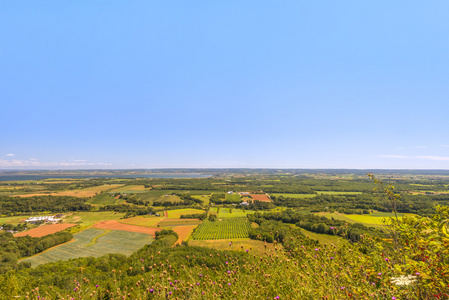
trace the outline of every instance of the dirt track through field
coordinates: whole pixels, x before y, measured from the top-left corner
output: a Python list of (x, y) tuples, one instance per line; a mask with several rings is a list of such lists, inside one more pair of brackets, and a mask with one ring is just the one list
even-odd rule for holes
[(53, 224), (45, 225), (26, 231), (18, 233), (13, 236), (18, 237), (20, 237), (28, 235), (32, 237), (40, 237), (58, 232), (70, 227), (77, 225), (75, 224), (64, 224), (60, 223), (62, 224)]
[(102, 221), (97, 223), (92, 226), (95, 228), (104, 229), (125, 231), (143, 233), (150, 234), (154, 236), (156, 231), (161, 230), (160, 228), (151, 227), (147, 227), (131, 225), (117, 222), (116, 220), (109, 220), (105, 221)]

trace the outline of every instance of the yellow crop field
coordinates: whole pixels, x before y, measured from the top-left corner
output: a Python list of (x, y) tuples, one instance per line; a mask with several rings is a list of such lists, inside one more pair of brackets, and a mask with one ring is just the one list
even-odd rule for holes
[(147, 227), (154, 227), (165, 217), (147, 216), (137, 216), (135, 217), (118, 220), (121, 223), (132, 225), (142, 226)]
[[(190, 239), (188, 242), (190, 246), (198, 246), (211, 248), (219, 250), (225, 250), (244, 251), (249, 250), (248, 252), (252, 254), (264, 255), (265, 251), (270, 252), (275, 252), (275, 246), (278, 250), (282, 249), (282, 244), (267, 243), (265, 249), (265, 243), (262, 241), (254, 240), (247, 238), (241, 239), (232, 239), (210, 240), (194, 240)], [(276, 251), (278, 255), (282, 251)]]
[(54, 192), (48, 192), (42, 191), (38, 193), (15, 195), (21, 197), (42, 196), (46, 195), (59, 196), (63, 196), (86, 197), (92, 197), (102, 192), (103, 191), (108, 191), (124, 185), (121, 184), (112, 184), (108, 185), (104, 185), (74, 190), (69, 190)]
[(149, 188), (145, 188), (145, 186), (143, 185), (126, 185), (124, 186), (110, 190), (110, 192), (116, 192), (133, 191), (141, 191), (150, 190)]
[(203, 210), (193, 209), (178, 209), (176, 210), (169, 210), (167, 211), (168, 215), (168, 218), (180, 218), (181, 215), (190, 214), (197, 214), (204, 213), (204, 211)]

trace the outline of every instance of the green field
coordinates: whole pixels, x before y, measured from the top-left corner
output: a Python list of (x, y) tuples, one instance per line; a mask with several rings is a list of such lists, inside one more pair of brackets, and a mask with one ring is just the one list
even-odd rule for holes
[(21, 262), (30, 262), (33, 268), (34, 267), (41, 264), (80, 257), (90, 257), (88, 256), (99, 257), (111, 253), (117, 253), (126, 255), (130, 255), (135, 251), (152, 242), (153, 240), (152, 236), (148, 234), (114, 230), (109, 232), (105, 230), (90, 228), (74, 235), (74, 241), (63, 244), (31, 257), (21, 260)]
[(193, 196), (200, 195), (198, 196), (205, 195), (210, 196), (210, 194), (215, 191), (213, 191), (191, 190), (193, 191), (177, 190), (160, 190), (154, 189), (156, 190), (151, 190), (144, 193), (140, 193), (135, 196), (136, 198), (140, 200), (153, 202), (156, 201), (168, 201), (165, 196), (166, 195), (181, 194), (185, 194)]
[[(318, 215), (321, 215), (339, 220), (345, 221), (349, 223), (362, 223), (366, 225), (381, 225), (386, 224), (381, 221), (384, 219), (388, 220), (390, 217), (394, 217), (394, 213), (376, 212), (377, 213), (365, 214), (361, 215), (357, 214), (352, 214), (330, 213), (318, 213)], [(398, 218), (401, 219), (404, 214), (398, 214)], [(405, 214), (411, 216), (414, 214)]]
[(160, 216), (161, 217), (151, 216), (138, 216), (119, 220), (120, 224), (121, 223), (133, 225), (147, 227), (155, 227), (161, 220), (165, 218), (166, 217)]
[(333, 244), (337, 246), (348, 245), (349, 245), (349, 242), (345, 239), (341, 237), (333, 235), (321, 234), (312, 232), (301, 228), (301, 232), (303, 232), (307, 237), (312, 239), (317, 240), (322, 244), (329, 244), (327, 245)]
[(324, 216), (330, 219), (332, 218), (350, 223), (356, 223), (358, 222), (348, 217), (349, 216), (341, 213), (336, 213), (324, 212), (322, 213), (316, 213), (317, 215)]
[(324, 195), (359, 195), (363, 193), (361, 192), (348, 192), (332, 191), (317, 191), (316, 190), (317, 194)]
[(16, 216), (12, 217), (1, 217), (0, 220), (0, 224), (17, 224), (22, 223), (22, 220), (24, 220), (28, 218), (28, 216)]
[(285, 198), (294, 198), (301, 199), (308, 198), (312, 198), (317, 196), (317, 194), (297, 194), (273, 193), (274, 194), (269, 194), (276, 197), (277, 197), (281, 196)]
[(120, 213), (112, 212), (106, 211), (108, 212), (77, 212), (64, 218), (64, 223), (77, 223), (81, 225), (82, 226), (89, 226), (101, 221), (108, 220), (117, 220), (124, 216), (125, 215), (124, 213)]
[[(262, 241), (245, 238), (237, 239), (232, 239), (210, 240), (189, 240), (189, 246), (195, 246), (206, 247), (221, 250), (244, 251), (249, 250), (250, 254), (266, 255), (265, 252), (275, 252), (275, 246), (278, 250), (282, 249), (282, 245), (278, 244), (270, 243), (266, 244)], [(283, 252), (278, 251), (277, 254), (281, 254)]]
[(158, 226), (163, 227), (169, 227), (182, 226), (193, 225), (197, 225), (201, 223), (201, 221), (196, 219), (192, 220), (193, 219), (181, 219), (173, 221), (173, 220), (168, 219), (164, 219), (158, 223)]
[(86, 203), (90, 204), (99, 205), (113, 205), (120, 204), (125, 202), (125, 200), (119, 199), (116, 198), (107, 193), (102, 193), (89, 199)]
[(207, 205), (209, 204), (209, 200), (211, 195), (209, 194), (206, 194), (202, 195), (195, 195), (191, 196), (193, 197), (202, 201), (203, 201), (203, 205)]
[(204, 220), (202, 224), (199, 225), (192, 237), (195, 240), (206, 240), (223, 239), (244, 238), (248, 238), (248, 233), (251, 228), (251, 224), (247, 218), (241, 218), (226, 218), (221, 221), (214, 221)]
[[(232, 214), (230, 210), (230, 208), (223, 207), (219, 207), (219, 212), (216, 216), (220, 219), (225, 218), (236, 218), (247, 217), (245, 216), (249, 213), (254, 213), (254, 211), (249, 210), (245, 210), (232, 208)], [(212, 207), (210, 210), (211, 212), (216, 213), (217, 213), (218, 207)]]
[(226, 201), (230, 201), (232, 203), (239, 203), (241, 202), (241, 198), (239, 194), (235, 193), (233, 194), (226, 194)]
[(146, 188), (146, 190), (144, 185), (126, 185), (109, 191), (111, 193), (116, 193), (114, 192), (123, 193), (137, 193), (148, 192), (150, 188)]
[(200, 214), (206, 212), (203, 210), (193, 209), (187, 208), (189, 209), (184, 209), (168, 210), (167, 213), (168, 214), (168, 218), (180, 218), (181, 215), (190, 214)]
[[(361, 215), (355, 214), (345, 215), (349, 218), (357, 222), (366, 224), (371, 225), (379, 225), (388, 224), (389, 218), (393, 218), (395, 217), (394, 213), (384, 213), (378, 212), (380, 213), (374, 213), (367, 215)], [(401, 218), (405, 215), (404, 214), (398, 214), (398, 219), (403, 219)], [(405, 214), (407, 215), (412, 216), (412, 214)], [(384, 223), (383, 221), (384, 219), (387, 223)]]

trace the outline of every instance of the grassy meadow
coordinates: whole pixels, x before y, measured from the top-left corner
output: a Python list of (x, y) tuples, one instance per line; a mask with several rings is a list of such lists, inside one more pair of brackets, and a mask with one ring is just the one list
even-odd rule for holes
[(137, 216), (135, 217), (118, 220), (121, 223), (132, 225), (142, 226), (147, 227), (155, 227), (161, 220), (165, 218), (164, 216), (158, 216), (160, 217), (152, 216)]
[(64, 223), (76, 223), (84, 227), (89, 226), (101, 221), (108, 220), (119, 220), (126, 214), (122, 213), (117, 213), (115, 212), (107, 211), (105, 212), (77, 212), (69, 214), (64, 218)]
[(295, 198), (299, 199), (312, 198), (317, 196), (317, 194), (295, 194), (277, 193), (271, 193), (270, 195), (277, 197), (281, 196), (285, 198)]
[(28, 258), (23, 259), (22, 262), (30, 262), (33, 268), (34, 267), (41, 264), (63, 260), (67, 260), (72, 258), (93, 256), (94, 257), (99, 257), (109, 253), (117, 253), (127, 255), (131, 254), (145, 245), (153, 241), (151, 235), (140, 233), (114, 230), (108, 231), (94, 228), (90, 228), (74, 235), (74, 241), (63, 244), (52, 248), (44, 252)]
[(204, 213), (204, 210), (195, 209), (189, 208), (185, 209), (183, 209), (167, 210), (167, 217), (169, 218), (173, 218), (175, 219), (180, 218), (181, 215), (192, 214), (199, 214)]

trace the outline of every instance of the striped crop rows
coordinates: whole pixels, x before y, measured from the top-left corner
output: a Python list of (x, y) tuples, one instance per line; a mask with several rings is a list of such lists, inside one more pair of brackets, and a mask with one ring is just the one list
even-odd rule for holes
[(220, 221), (219, 220), (215, 221), (204, 220), (202, 224), (198, 227), (193, 235), (193, 240), (207, 240), (222, 239), (243, 238), (247, 238), (249, 237), (248, 233), (251, 228), (251, 222), (246, 218), (225, 218)]

